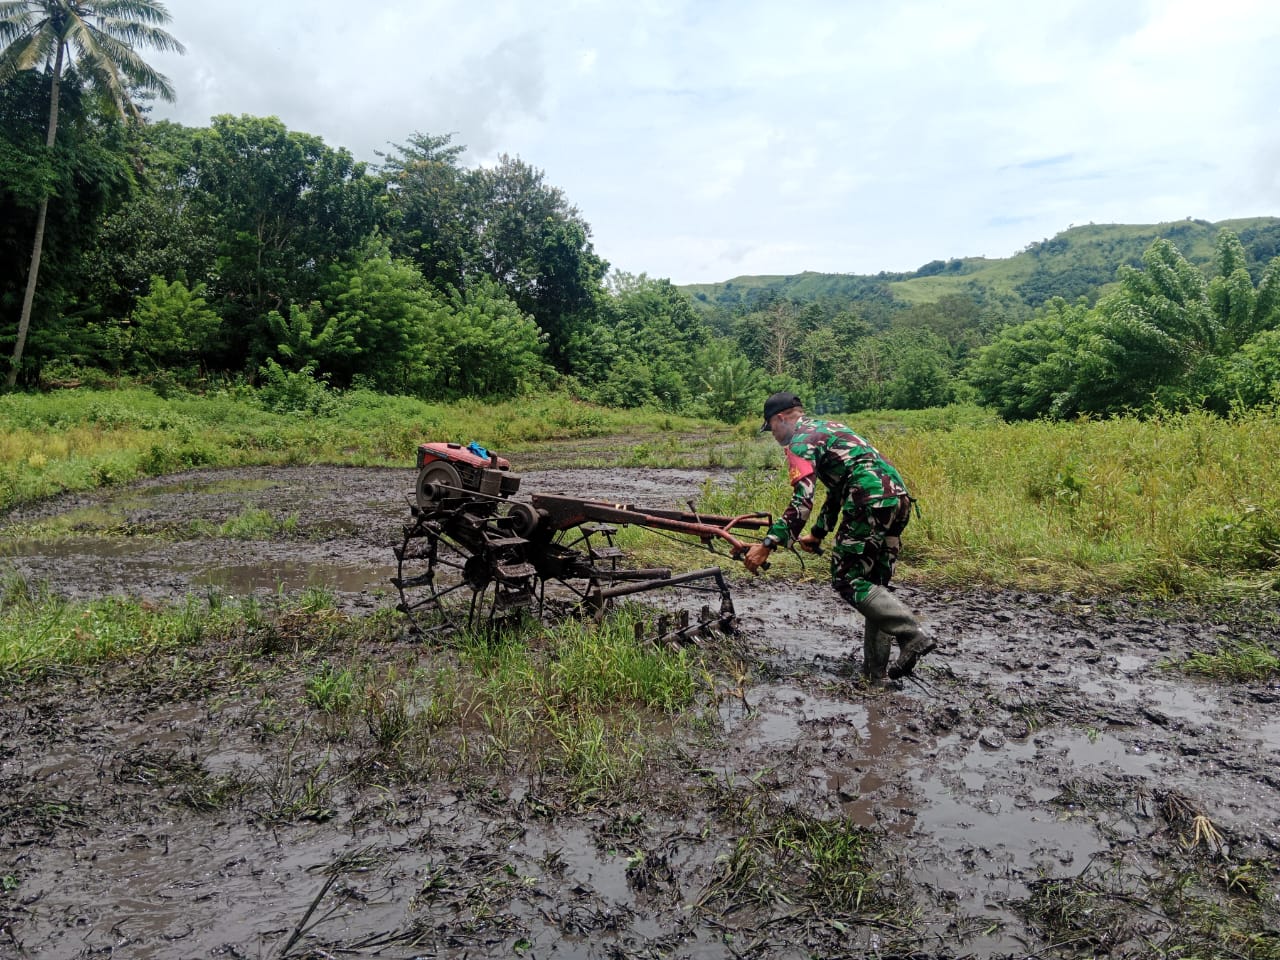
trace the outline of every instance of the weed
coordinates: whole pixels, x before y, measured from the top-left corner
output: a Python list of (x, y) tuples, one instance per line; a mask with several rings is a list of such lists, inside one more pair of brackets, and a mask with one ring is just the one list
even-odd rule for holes
[(274, 822), (288, 822), (302, 820), (321, 822), (331, 819), (335, 812), (331, 802), (333, 792), (347, 778), (339, 776), (330, 770), (330, 757), (327, 753), (318, 759), (297, 755), (296, 751), (300, 735), (300, 731), (287, 752), (276, 764), (274, 774), (259, 774), (269, 805), (265, 813), (267, 819)]
[(410, 732), (413, 724), (408, 705), (413, 695), (395, 680), (393, 673), (384, 684), (367, 686), (364, 692), (361, 712), (376, 746), (384, 752), (394, 750)]
[(1038, 929), (1046, 940), (1057, 945), (1101, 950), (1109, 952), (1122, 946), (1133, 937), (1135, 924), (1135, 909), (1131, 893), (1119, 885), (1115, 877), (1104, 874), (1095, 880), (1086, 875), (1090, 870), (1078, 876), (1065, 878), (1043, 878), (1029, 882), (1029, 897), (1014, 904), (1030, 924)]
[(1277, 651), (1261, 643), (1242, 642), (1225, 644), (1213, 652), (1195, 651), (1183, 663), (1165, 665), (1175, 667), (1188, 674), (1205, 676), (1222, 681), (1247, 682), (1265, 682), (1280, 676), (1280, 656)]
[(308, 704), (322, 711), (332, 714), (345, 713), (356, 701), (358, 681), (350, 668), (338, 668), (326, 660), (321, 665), (319, 673), (312, 676), (306, 681), (305, 697)]
[(876, 864), (882, 858), (881, 842), (874, 834), (844, 817), (824, 819), (790, 808), (775, 809), (755, 796), (727, 789), (721, 797), (724, 815), (745, 832), (734, 841), (731, 849), (716, 859), (722, 870), (698, 899), (700, 905), (721, 901), (730, 910), (753, 903), (766, 905), (777, 901), (805, 905), (825, 912), (867, 915), (910, 911), (909, 901), (891, 890), (887, 876)]
[(632, 782), (639, 770), (642, 756), (630, 738), (619, 733), (611, 734), (604, 718), (591, 714), (561, 713), (552, 712), (548, 720), (548, 728), (559, 749), (559, 760), (569, 778), (573, 792), (581, 799), (609, 797), (615, 800), (619, 787)]

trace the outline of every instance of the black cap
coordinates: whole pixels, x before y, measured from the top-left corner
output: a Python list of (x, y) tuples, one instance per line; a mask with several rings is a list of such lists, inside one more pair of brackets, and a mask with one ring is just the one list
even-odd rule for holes
[(769, 422), (773, 416), (796, 407), (803, 406), (802, 400), (796, 394), (786, 391), (779, 391), (768, 397), (763, 407), (764, 423), (760, 432), (769, 431)]

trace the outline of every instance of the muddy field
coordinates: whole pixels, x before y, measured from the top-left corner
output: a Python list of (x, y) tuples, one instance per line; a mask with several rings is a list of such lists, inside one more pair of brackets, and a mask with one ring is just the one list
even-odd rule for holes
[[(1071, 597), (898, 588), (941, 642), (914, 683), (899, 691), (864, 691), (847, 659), (861, 628), (823, 584), (769, 577), (734, 582), (744, 668), (696, 725), (673, 726), (663, 762), (614, 796), (569, 800), (528, 771), (474, 765), (415, 780), (374, 776), (352, 743), (303, 734), (300, 678), (316, 668), (284, 645), (255, 659), (260, 675), (227, 677), (211, 650), (206, 668), (135, 662), (61, 673), (0, 692), (0, 957), (813, 957), (1280, 957), (1280, 710), (1277, 684), (1222, 685), (1186, 677), (1165, 665), (1229, 639), (1278, 641), (1245, 607), (1215, 614)], [(350, 616), (394, 606), (392, 554), (412, 486), (411, 470), (299, 468), (198, 472), (28, 507), (4, 517), (3, 566), (78, 599), (125, 592), (160, 602), (257, 592), (269, 598), (323, 585)], [(881, 883), (863, 902), (849, 901), (835, 880), (825, 901), (803, 886), (813, 863), (771, 872), (790, 850), (777, 824), (797, 816), (861, 827), (878, 843)], [(678, 507), (700, 490), (706, 471), (648, 470), (525, 472), (524, 489)], [(192, 535), (193, 519), (216, 526), (252, 507), (297, 522), (267, 541)], [(370, 645), (369, 657), (408, 664), (430, 652), (407, 639)], [(1178, 952), (1209, 928), (1205, 913), (1228, 918), (1222, 952)], [(56, 516), (71, 528), (54, 540), (30, 539), (20, 531)]]

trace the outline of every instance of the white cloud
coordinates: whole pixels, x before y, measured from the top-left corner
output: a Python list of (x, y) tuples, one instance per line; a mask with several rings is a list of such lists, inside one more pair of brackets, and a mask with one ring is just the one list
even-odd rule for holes
[(690, 282), (728, 279), (736, 273), (908, 269), (935, 258), (969, 255), (1004, 256), (1075, 223), (1275, 214), (1280, 200), (1274, 52), (1280, 33), (1280, 5), (1260, 0), (1134, 0), (1071, 0), (1050, 6), (1014, 0), (910, 0), (906, 2), (719, 0), (549, 0), (545, 3), (378, 0), (356, 15), (334, 1), (170, 0), (171, 31), (188, 45), (187, 57), (152, 56), (177, 87), (179, 104), (155, 112), (201, 126), (216, 112), (272, 114), (364, 159), (415, 132), (454, 134), (475, 164), (509, 152), (542, 169), (591, 222), (598, 252), (621, 269)]

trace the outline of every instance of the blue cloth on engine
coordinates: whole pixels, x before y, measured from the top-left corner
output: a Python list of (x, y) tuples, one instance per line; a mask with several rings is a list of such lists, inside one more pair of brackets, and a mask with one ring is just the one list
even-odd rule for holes
[(476, 441), (471, 441), (467, 447), (467, 450), (480, 457), (486, 459), (490, 459), (490, 453)]

